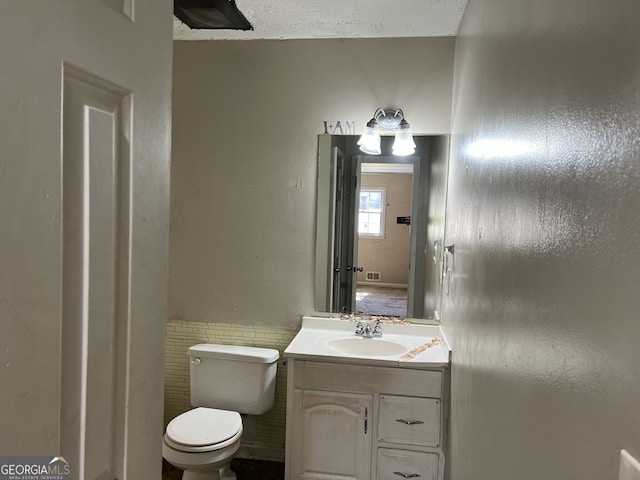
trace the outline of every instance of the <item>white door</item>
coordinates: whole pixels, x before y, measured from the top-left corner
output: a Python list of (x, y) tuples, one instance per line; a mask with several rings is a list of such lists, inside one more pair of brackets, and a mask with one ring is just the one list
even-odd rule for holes
[(350, 175), (346, 177), (347, 183), (343, 191), (342, 216), (340, 230), (341, 245), (339, 250), (334, 249), (335, 258), (334, 263), (340, 265), (340, 270), (335, 280), (339, 279), (339, 289), (335, 291), (338, 298), (334, 312), (349, 313), (356, 313), (357, 272), (363, 270), (357, 265), (358, 253), (358, 225), (361, 173), (360, 168), (361, 156), (353, 156), (350, 163)]
[(353, 162), (353, 181), (352, 186), (353, 190), (352, 199), (352, 212), (353, 225), (351, 231), (351, 249), (348, 254), (349, 267), (347, 289), (349, 298), (345, 303), (351, 305), (350, 312), (356, 312), (356, 306), (357, 280), (357, 275), (359, 271), (363, 271), (363, 267), (358, 264), (359, 223), (360, 196), (361, 182), (361, 170), (362, 156), (356, 156)]
[(165, 0), (71, 0), (49, 1), (3, 0), (0, 4), (0, 264), (0, 452), (4, 455), (38, 455), (67, 456), (76, 479), (160, 479), (163, 396), (163, 376), (168, 248), (168, 211), (170, 136), (170, 97), (172, 46), (172, 2)]
[(328, 290), (331, 296), (329, 304), (331, 312), (341, 312), (340, 300), (342, 260), (343, 256), (343, 224), (344, 176), (344, 154), (338, 147), (334, 147), (331, 162), (330, 221), (331, 236), (333, 243), (331, 262), (329, 272), (330, 282), (330, 286)]

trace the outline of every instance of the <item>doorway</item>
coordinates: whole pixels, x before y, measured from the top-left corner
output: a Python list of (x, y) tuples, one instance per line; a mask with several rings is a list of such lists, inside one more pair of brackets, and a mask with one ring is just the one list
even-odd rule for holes
[(356, 222), (358, 230), (354, 240), (358, 243), (357, 250), (357, 263), (358, 269), (356, 281), (355, 311), (359, 313), (399, 317), (407, 317), (407, 292), (409, 281), (410, 255), (410, 245), (413, 179), (413, 163), (398, 163), (394, 158), (387, 161), (368, 162), (365, 156), (359, 164), (359, 203)]

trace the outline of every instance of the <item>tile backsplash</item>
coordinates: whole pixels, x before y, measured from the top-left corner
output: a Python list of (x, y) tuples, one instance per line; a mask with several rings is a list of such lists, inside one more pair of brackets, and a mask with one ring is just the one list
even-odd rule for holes
[(174, 417), (192, 408), (190, 403), (189, 382), (189, 364), (187, 354), (188, 347), (200, 343), (212, 343), (232, 345), (244, 345), (277, 349), (280, 353), (276, 381), (275, 400), (273, 408), (268, 412), (257, 417), (256, 426), (256, 441), (269, 447), (284, 448), (285, 440), (286, 396), (286, 368), (283, 364), (283, 351), (299, 330), (276, 327), (241, 325), (225, 323), (193, 322), (178, 320), (172, 320), (167, 323), (165, 366), (165, 378), (164, 419), (165, 426)]

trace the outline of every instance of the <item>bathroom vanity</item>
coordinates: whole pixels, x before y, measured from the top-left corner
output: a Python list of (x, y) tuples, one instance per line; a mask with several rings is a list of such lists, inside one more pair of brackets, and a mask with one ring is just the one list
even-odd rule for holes
[(288, 362), (286, 474), (288, 480), (319, 479), (398, 480), (404, 478), (418, 478), (422, 480), (442, 480), (444, 472), (448, 395), (449, 348), (438, 326), (382, 324), (383, 336), (378, 338), (360, 338), (353, 336), (356, 322), (347, 320), (333, 320), (304, 317), (301, 331), (285, 351)]

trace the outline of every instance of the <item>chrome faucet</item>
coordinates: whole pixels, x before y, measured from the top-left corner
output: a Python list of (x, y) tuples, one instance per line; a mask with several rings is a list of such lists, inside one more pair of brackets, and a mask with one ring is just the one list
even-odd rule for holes
[(379, 320), (374, 323), (365, 321), (365, 322), (360, 321), (356, 324), (355, 335), (360, 336), (365, 338), (382, 337), (382, 328)]

